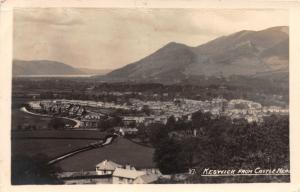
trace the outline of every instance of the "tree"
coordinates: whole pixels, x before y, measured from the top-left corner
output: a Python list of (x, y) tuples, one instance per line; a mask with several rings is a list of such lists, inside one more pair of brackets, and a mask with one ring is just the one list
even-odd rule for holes
[(135, 121), (133, 121), (129, 123), (128, 126), (128, 127), (133, 128), (137, 126)]
[(54, 118), (48, 123), (48, 127), (50, 128), (57, 129), (55, 130), (60, 129), (64, 128), (65, 124), (62, 118)]
[(56, 167), (52, 165), (47, 165), (47, 162), (50, 158), (43, 154), (38, 154), (32, 157), (31, 157), (24, 155), (22, 155), (12, 156), (12, 160), (11, 171), (12, 169), (11, 181), (13, 185), (32, 184), (61, 184), (62, 182), (56, 176), (57, 173), (61, 171), (60, 168)]
[(166, 128), (167, 129), (170, 131), (171, 131), (175, 129), (176, 121), (175, 117), (173, 115), (171, 116), (167, 119)]
[(100, 120), (98, 123), (98, 128), (101, 130), (105, 131), (111, 128), (112, 127), (109, 119), (102, 119), (104, 120)]
[(87, 112), (85, 107), (84, 106), (83, 111), (81, 115), (83, 116), (87, 115)]
[(157, 146), (162, 142), (168, 138), (168, 131), (163, 124), (158, 123), (155, 123), (151, 124), (146, 127), (146, 131), (148, 136), (150, 140), (150, 142), (153, 146)]
[(120, 116), (116, 116), (112, 118), (112, 122), (113, 126), (124, 126), (124, 124), (121, 117)]
[(148, 137), (146, 129), (144, 125), (143, 124), (139, 124), (141, 125), (138, 125), (137, 129), (138, 129), (137, 135), (139, 139), (140, 137), (141, 141), (141, 142), (145, 142), (148, 141), (149, 138)]
[(151, 112), (151, 111), (148, 105), (143, 105), (142, 110), (141, 111), (147, 115), (149, 116)]
[(193, 128), (199, 129), (200, 127), (207, 126), (211, 120), (211, 114), (209, 113), (204, 113), (200, 111), (198, 111), (192, 114), (192, 124)]
[(185, 159), (184, 151), (182, 147), (179, 142), (172, 138), (164, 138), (156, 147), (156, 149), (154, 155), (154, 160), (156, 163), (160, 171), (164, 174), (172, 174), (186, 172), (188, 168), (188, 163), (186, 157)]

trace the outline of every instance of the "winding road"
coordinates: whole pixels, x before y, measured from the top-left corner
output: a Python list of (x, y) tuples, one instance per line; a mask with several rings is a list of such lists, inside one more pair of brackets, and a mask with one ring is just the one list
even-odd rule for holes
[[(19, 110), (21, 111), (25, 113), (26, 113), (37, 116), (46, 117), (54, 117), (51, 115), (37, 113), (34, 113), (30, 111), (29, 111), (24, 107), (23, 107)], [(58, 117), (61, 118), (73, 121), (76, 123), (73, 127), (74, 128), (79, 128), (80, 126), (80, 122), (79, 120), (66, 117)]]
[(48, 162), (48, 165), (51, 165), (56, 163), (62, 160), (72, 156), (79, 153), (90, 150), (97, 148), (103, 147), (108, 145), (112, 144), (112, 143), (116, 138), (121, 136), (115, 133), (110, 135), (109, 135), (104, 138), (106, 139), (99, 141), (101, 142), (93, 143), (85, 147), (80, 148), (64, 154), (57, 157), (53, 159)]

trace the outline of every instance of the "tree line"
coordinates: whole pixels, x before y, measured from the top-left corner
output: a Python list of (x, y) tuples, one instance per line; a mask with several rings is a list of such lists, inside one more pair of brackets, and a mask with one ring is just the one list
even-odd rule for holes
[[(208, 167), (214, 169), (252, 169), (257, 167), (268, 168), (289, 168), (289, 116), (277, 116), (273, 115), (265, 118), (263, 123), (259, 124), (255, 123), (249, 123), (244, 120), (240, 120), (232, 121), (225, 117), (220, 117), (214, 118), (208, 113), (199, 112), (194, 114), (191, 121), (175, 120), (171, 117), (168, 121), (166, 125), (153, 125), (148, 133), (149, 137), (149, 141), (155, 149), (154, 160), (163, 174), (171, 174), (187, 172), (191, 168), (197, 168), (198, 171)], [(192, 134), (182, 136), (181, 132), (189, 129), (198, 131), (196, 135)]]

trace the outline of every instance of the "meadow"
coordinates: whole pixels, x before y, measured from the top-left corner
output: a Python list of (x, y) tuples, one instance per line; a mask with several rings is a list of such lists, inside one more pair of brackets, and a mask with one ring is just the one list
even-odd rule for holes
[(90, 140), (98, 140), (103, 138), (106, 134), (105, 132), (101, 132), (96, 130), (75, 130), (70, 129), (66, 130), (42, 130), (16, 131), (12, 131), (12, 139), (69, 139)]
[(134, 143), (124, 138), (118, 138), (114, 143), (108, 146), (102, 148), (98, 148), (78, 154), (72, 157), (57, 163), (56, 165), (61, 168), (65, 171), (80, 171), (82, 170), (87, 171), (91, 171), (95, 170), (95, 166), (102, 161), (107, 159), (123, 165), (128, 164), (132, 165), (136, 168), (152, 168), (156, 167), (153, 161), (154, 148), (145, 147)]
[[(102, 161), (106, 159), (111, 160), (118, 163), (123, 165), (128, 164), (132, 165), (137, 168), (151, 168), (155, 167), (153, 160), (154, 149), (136, 144), (124, 138), (119, 138), (112, 144), (108, 146), (102, 148), (98, 148), (83, 152), (69, 158), (65, 159), (55, 165), (59, 167), (64, 171), (92, 171), (95, 169), (95, 165)], [(12, 139), (12, 156), (19, 155), (24, 155), (33, 157), (39, 154), (44, 154), (48, 156), (49, 160), (53, 158), (68, 152), (88, 145), (91, 143), (95, 142), (95, 140), (82, 139)]]
[(33, 157), (39, 154), (44, 154), (48, 156), (50, 161), (50, 159), (67, 152), (87, 145), (90, 143), (94, 142), (94, 140), (82, 140), (76, 139), (78, 140), (70, 139), (13, 139), (11, 144), (12, 150), (12, 156), (21, 155), (30, 156), (28, 157)]

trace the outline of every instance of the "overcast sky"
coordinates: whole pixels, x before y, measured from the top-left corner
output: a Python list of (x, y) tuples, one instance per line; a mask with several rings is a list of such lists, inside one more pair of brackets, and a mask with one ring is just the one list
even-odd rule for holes
[(115, 69), (140, 59), (152, 53), (166, 44), (170, 42), (176, 42), (183, 43), (190, 46), (196, 46), (223, 35), (227, 35), (242, 30), (261, 30), (270, 27), (277, 26), (288, 25), (288, 12), (283, 10), (215, 10), (193, 9), (84, 9), (73, 8), (71, 9), (62, 8), (40, 9), (32, 9), (24, 8), (15, 10), (14, 15), (14, 59), (32, 60), (45, 59), (59, 61), (77, 67), (81, 67), (103, 69)]

